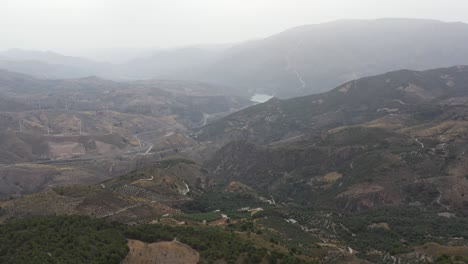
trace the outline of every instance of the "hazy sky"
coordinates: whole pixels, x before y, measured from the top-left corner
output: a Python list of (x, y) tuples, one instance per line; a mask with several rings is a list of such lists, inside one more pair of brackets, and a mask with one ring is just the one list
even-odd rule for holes
[(317, 23), (346, 18), (370, 18), (393, 17), (428, 18), (446, 21), (459, 21), (468, 22), (468, 1), (464, 0), (0, 0), (0, 49), (16, 48), (52, 50), (68, 54), (81, 55), (94, 50), (125, 48), (157, 48), (206, 43), (224, 43), (264, 37), (292, 27), (304, 24)]

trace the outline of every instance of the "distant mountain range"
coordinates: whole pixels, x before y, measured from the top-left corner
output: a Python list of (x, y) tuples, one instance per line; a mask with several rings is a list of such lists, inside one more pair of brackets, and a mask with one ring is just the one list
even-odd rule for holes
[(0, 68), (25, 73), (44, 78), (73, 78), (94, 75), (114, 79), (150, 79), (150, 78), (205, 81), (230, 86), (234, 90), (244, 93), (264, 93), (284, 98), (310, 94), (327, 91), (344, 82), (354, 79), (400, 69), (420, 70), (464, 64), (468, 64), (468, 25), (463, 23), (449, 23), (431, 20), (403, 19), (379, 19), (377, 20), (342, 20), (323, 24), (307, 25), (293, 28), (267, 38), (234, 45), (208, 46), (197, 46), (159, 51), (148, 56), (117, 65), (96, 62), (84, 59), (59, 55), (55, 53), (15, 50), (0, 53)]
[(16, 49), (12, 49), (0, 53), (0, 69), (3, 69), (35, 76), (39, 78), (50, 79), (79, 78), (94, 75), (102, 75), (113, 66), (110, 64), (97, 62), (90, 60), (77, 57), (66, 56), (50, 51), (35, 51)]
[(461, 23), (446, 23), (429, 20), (399, 19), (381, 19), (377, 20), (345, 20), (322, 24), (301, 26), (264, 39), (235, 46), (229, 50), (213, 65), (207, 67), (202, 79), (238, 86), (240, 88), (248, 88), (282, 97), (289, 97), (327, 91), (344, 82), (358, 78), (401, 69), (420, 70), (468, 63), (468, 25)]

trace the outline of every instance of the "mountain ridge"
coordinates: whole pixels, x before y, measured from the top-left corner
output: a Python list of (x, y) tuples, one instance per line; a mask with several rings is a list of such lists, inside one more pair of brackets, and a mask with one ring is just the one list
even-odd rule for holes
[(237, 112), (201, 128), (194, 135), (205, 145), (214, 145), (212, 159), (205, 164), (213, 171), (212, 180), (225, 184), (234, 181), (243, 183), (266, 195), (273, 195), (278, 203), (316, 208), (334, 208), (340, 211), (372, 210), (382, 207), (407, 206), (414, 203), (427, 207), (436, 207), (465, 214), (468, 210), (464, 195), (468, 190), (468, 168), (464, 165), (467, 158), (464, 151), (467, 147), (468, 111), (466, 104), (468, 97), (468, 66), (456, 66), (454, 67), (421, 71), (401, 70), (351, 81), (325, 93), (283, 100), (276, 99)]
[(175, 80), (191, 80), (209, 82), (231, 87), (233, 91), (243, 94), (265, 93), (283, 98), (288, 98), (327, 91), (346, 81), (404, 68), (415, 70), (424, 70), (468, 63), (468, 53), (464, 47), (468, 44), (468, 25), (461, 22), (444, 22), (435, 20), (386, 18), (374, 20), (342, 20), (319, 24), (304, 25), (292, 28), (262, 39), (253, 40), (220, 48), (202, 48), (195, 46), (164, 50), (121, 64), (113, 65), (98, 63), (87, 63), (85, 68), (72, 62), (62, 63), (62, 68), (44, 61), (37, 61), (29, 65), (24, 61), (0, 61), (0, 68), (6, 68), (42, 77), (57, 78), (83, 77), (89, 75), (98, 75), (102, 77), (122, 80), (159, 78)]

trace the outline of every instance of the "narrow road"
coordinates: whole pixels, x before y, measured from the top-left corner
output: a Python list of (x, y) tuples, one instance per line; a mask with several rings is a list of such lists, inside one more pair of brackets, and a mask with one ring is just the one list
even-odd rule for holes
[(142, 181), (151, 181), (155, 178), (154, 177), (152, 174), (151, 177), (147, 179), (140, 179), (135, 182), (134, 183), (134, 184), (138, 183)]
[(203, 113), (203, 122), (202, 126), (205, 126), (207, 123), (207, 119), (208, 121), (209, 114), (205, 113)]
[(422, 149), (423, 147), (424, 149), (424, 144), (421, 142), (416, 138), (414, 138), (416, 142), (420, 144)]
[(447, 210), (449, 210), (448, 206), (444, 205), (441, 203), (441, 199), (443, 195), (443, 193), (438, 187), (437, 190), (439, 192), (439, 196), (436, 199), (436, 203), (438, 204)]
[[(117, 157), (132, 157), (138, 155), (148, 155), (154, 153), (150, 153), (154, 146), (151, 142), (144, 140), (140, 138), (141, 135), (152, 134), (156, 132), (161, 132), (158, 130), (154, 131), (149, 131), (141, 133), (135, 134), (134, 133), (133, 137), (141, 142), (141, 146), (125, 153), (112, 154), (106, 155), (100, 155), (81, 157), (71, 158), (67, 159), (49, 160), (42, 160), (31, 162), (24, 162), (12, 164), (0, 164), (0, 168), (5, 168), (14, 167), (23, 164), (34, 164), (55, 165), (72, 163), (87, 162), (94, 162), (100, 160), (108, 160), (113, 159)], [(166, 150), (158, 151), (153, 154), (162, 154), (168, 151)], [(112, 171), (114, 165), (112, 164), (109, 170)], [(193, 139), (187, 136), (187, 138), (195, 142)]]
[(146, 154), (150, 154), (148, 153), (152, 150), (153, 146), (152, 144), (147, 150), (145, 153)]
[(190, 192), (190, 189), (188, 184), (184, 181), (184, 183), (186, 188), (187, 189), (180, 192), (182, 193), (180, 194), (185, 195)]
[(199, 261), (200, 256), (198, 252), (188, 245), (180, 242), (175, 238), (174, 239), (172, 242), (184, 247), (191, 252), (196, 256), (196, 258), (194, 262), (194, 263), (198, 263)]
[(114, 212), (109, 213), (101, 216), (97, 216), (97, 218), (103, 218), (115, 215), (123, 212), (129, 209), (131, 209), (139, 206), (146, 205), (144, 204), (133, 204), (135, 205), (127, 206), (118, 210)]
[(148, 203), (139, 203), (128, 206), (126, 206), (116, 211), (112, 212), (99, 216), (96, 217), (98, 218), (103, 218), (115, 215), (137, 207), (139, 207), (152, 204), (158, 202), (163, 203), (180, 202), (184, 202), (190, 200), (190, 198), (185, 198), (187, 199), (168, 200), (152, 201)]
[(304, 80), (301, 74), (299, 73), (292, 60), (292, 56), (295, 50), (299, 49), (302, 44), (302, 40), (299, 40), (295, 46), (288, 51), (285, 55), (286, 65), (285, 70), (288, 71), (292, 72), (296, 77), (298, 81), (300, 84), (300, 88), (303, 89), (307, 86), (307, 84)]
[(146, 134), (150, 134), (158, 131), (148, 131), (141, 133), (135, 134), (132, 136), (140, 142), (140, 148), (142, 148), (143, 149), (147, 147), (147, 149), (141, 154), (145, 154), (143, 155), (149, 154), (152, 149), (154, 146), (151, 142), (147, 141), (144, 140), (139, 137)]

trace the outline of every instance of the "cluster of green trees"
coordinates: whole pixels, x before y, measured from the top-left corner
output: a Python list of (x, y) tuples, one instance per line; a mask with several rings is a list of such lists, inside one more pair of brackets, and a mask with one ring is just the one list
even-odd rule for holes
[(201, 256), (201, 263), (213, 263), (217, 260), (223, 259), (229, 263), (239, 263), (235, 261), (241, 261), (241, 263), (260, 263), (265, 260), (269, 263), (280, 263), (284, 264), (293, 263), (307, 263), (293, 256), (281, 253), (276, 251), (270, 252), (262, 248), (258, 248), (254, 244), (239, 237), (236, 233), (224, 231), (218, 228), (212, 227), (199, 226), (193, 227), (189, 226), (185, 227), (176, 227), (161, 225), (142, 225), (128, 228), (126, 232), (127, 237), (133, 239), (141, 240), (148, 243), (171, 240), (175, 239), (190, 246), (199, 252)]
[(79, 216), (58, 216), (54, 217), (45, 217), (16, 220), (0, 226), (0, 263), (47, 263), (51, 264), (56, 263), (119, 263), (124, 259), (128, 252), (127, 242), (122, 230), (123, 226), (117, 223), (108, 223), (102, 220)]
[(461, 264), (468, 263), (468, 259), (467, 257), (459, 256), (450, 256), (446, 254), (443, 254), (443, 255), (436, 259), (434, 263), (437, 264)]
[[(394, 254), (404, 253), (411, 250), (412, 246), (419, 245), (429, 242), (436, 242), (442, 244), (446, 244), (447, 240), (451, 238), (462, 238), (466, 242), (468, 238), (468, 220), (464, 217), (446, 218), (437, 215), (437, 211), (426, 210), (422, 212), (419, 208), (411, 207), (394, 207), (392, 208), (386, 208), (345, 216), (337, 217), (336, 221), (340, 222), (356, 235), (351, 235), (351, 233), (343, 233), (343, 237), (359, 251), (364, 252), (373, 249), (384, 251)], [(372, 223), (387, 223), (390, 229), (376, 228), (368, 228)]]
[[(150, 225), (126, 226), (120, 223), (81, 216), (54, 216), (52, 217), (38, 217), (16, 220), (0, 225), (0, 263), (121, 263), (128, 251), (126, 238), (135, 239), (150, 243), (175, 239), (188, 245), (200, 253), (202, 263), (213, 263), (219, 260), (224, 260), (228, 263), (307, 263), (297, 257), (298, 250), (291, 248), (289, 255), (276, 250), (269, 251), (254, 244), (251, 240), (241, 237), (238, 232), (246, 232), (264, 237), (274, 243), (278, 243), (277, 238), (269, 235), (256, 228), (252, 221), (241, 221), (235, 224), (231, 224), (225, 229), (207, 226), (184, 226)], [(421, 211), (417, 208), (403, 207), (401, 208), (386, 208), (373, 211), (334, 217), (335, 222), (343, 224), (350, 232), (342, 232), (341, 237), (359, 251), (364, 258), (367, 251), (376, 249), (394, 254), (399, 254), (411, 251), (413, 246), (431, 242), (447, 243), (443, 240), (455, 237), (460, 238), (463, 243), (468, 240), (468, 219), (462, 217), (444, 218), (438, 216), (436, 211)], [(306, 237), (298, 230), (290, 230), (281, 224), (286, 224), (282, 217), (274, 216), (282, 212), (272, 211), (265, 220), (269, 220), (273, 226), (294, 243), (314, 244), (314, 240), (302, 241)], [(442, 256), (435, 263), (464, 263), (466, 257)], [(372, 223), (387, 223), (389, 228), (369, 227)], [(259, 212), (259, 216), (265, 216), (268, 212)], [(289, 247), (283, 240), (282, 245)]]
[(285, 254), (277, 251), (269, 252), (265, 249), (258, 247), (251, 242), (242, 238), (232, 230), (228, 231), (215, 227), (199, 226), (185, 226), (177, 227), (161, 225), (142, 225), (129, 227), (117, 222), (107, 222), (103, 220), (81, 216), (54, 216), (52, 217), (38, 217), (16, 220), (0, 225), (0, 263), (91, 263), (95, 264), (104, 263), (121, 263), (128, 253), (127, 238), (140, 240), (149, 243), (161, 241), (172, 241), (175, 237), (179, 241), (188, 245), (198, 251), (201, 256), (201, 263), (212, 263), (218, 260), (224, 260), (230, 263), (261, 263), (261, 262), (286, 264), (293, 263), (306, 263), (292, 254)]
[(206, 213), (201, 213), (187, 214), (183, 214), (175, 216), (176, 219), (184, 220), (188, 220), (201, 222), (204, 220), (206, 220), (208, 222), (214, 221), (220, 219), (221, 217), (221, 213), (219, 212), (208, 212)]
[(265, 203), (260, 201), (255, 197), (251, 194), (247, 193), (225, 192), (221, 190), (223, 189), (218, 190), (214, 189), (214, 190), (205, 191), (204, 193), (198, 196), (194, 197), (192, 201), (187, 202), (179, 207), (185, 212), (191, 213), (206, 212), (211, 212), (218, 209), (222, 211), (227, 212), (238, 209), (244, 207), (249, 207), (253, 208), (258, 207), (265, 207)]

